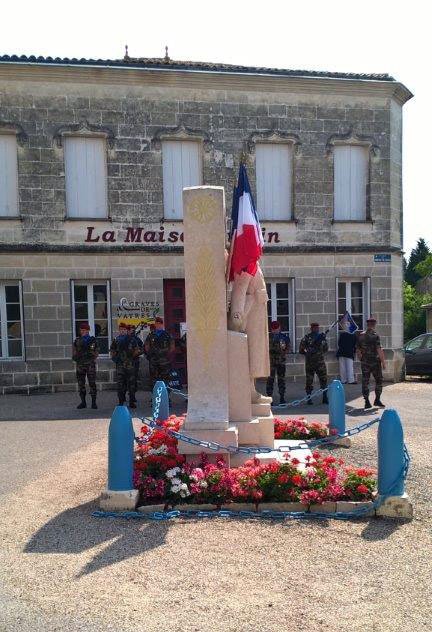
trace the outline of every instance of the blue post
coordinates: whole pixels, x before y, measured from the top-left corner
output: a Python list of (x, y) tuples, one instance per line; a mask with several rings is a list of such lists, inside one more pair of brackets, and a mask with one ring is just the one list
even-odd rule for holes
[(342, 383), (338, 380), (333, 380), (328, 390), (329, 400), (329, 430), (334, 431), (338, 434), (344, 433), (346, 429), (345, 422), (345, 392)]
[(116, 406), (112, 415), (109, 427), (108, 450), (108, 489), (114, 491), (125, 491), (133, 489), (133, 471), (134, 449), (134, 432), (131, 415), (126, 406)]
[(384, 410), (384, 412), (379, 423), (378, 432), (378, 494), (383, 495), (400, 496), (404, 494), (404, 480), (403, 473), (405, 460), (404, 457), (404, 441), (402, 425), (398, 413), (392, 409)]
[(168, 392), (165, 383), (162, 381), (157, 381), (153, 389), (152, 406), (152, 413), (154, 418), (157, 411), (158, 402), (157, 401), (157, 395), (160, 388), (161, 390), (159, 408), (159, 412), (157, 415), (157, 420), (164, 421), (169, 418), (169, 403)]

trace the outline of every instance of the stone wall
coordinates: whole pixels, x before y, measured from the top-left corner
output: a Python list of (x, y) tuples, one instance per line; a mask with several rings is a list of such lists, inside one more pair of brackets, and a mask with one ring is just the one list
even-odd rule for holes
[[(400, 248), (400, 173), (401, 108), (383, 96), (364, 96), (360, 88), (357, 96), (325, 92), (303, 94), (266, 92), (264, 88), (250, 92), (235, 90), (185, 90), (180, 83), (177, 88), (156, 88), (152, 85), (130, 86), (74, 83), (72, 69), (70, 82), (24, 82), (0, 80), (0, 123), (15, 124), (25, 135), (18, 148), (20, 209), (21, 220), (3, 220), (0, 243), (33, 244), (63, 244), (71, 241), (70, 234), (74, 232), (74, 222), (66, 221), (64, 162), (63, 148), (57, 144), (59, 131), (72, 129), (85, 121), (91, 129), (105, 131), (113, 141), (108, 151), (108, 188), (110, 227), (118, 229), (158, 222), (163, 215), (162, 162), (160, 137), (179, 128), (203, 140), (203, 183), (225, 186), (228, 209), (241, 155), (245, 150), (251, 184), (255, 187), (254, 142), (274, 134), (276, 139), (290, 139), (295, 142), (293, 199), (295, 222), (291, 245), (366, 245)], [(370, 165), (370, 213), (372, 222), (333, 222), (333, 161), (330, 143), (350, 136), (368, 140), (374, 147)]]

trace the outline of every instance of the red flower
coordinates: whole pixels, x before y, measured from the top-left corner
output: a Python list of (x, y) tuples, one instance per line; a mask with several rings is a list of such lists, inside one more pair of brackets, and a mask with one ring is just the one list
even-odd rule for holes
[(356, 490), (361, 494), (368, 494), (369, 492), (369, 490), (367, 486), (363, 484), (361, 484), (357, 486)]
[(297, 486), (301, 485), (302, 481), (303, 480), (301, 475), (299, 474), (295, 474), (294, 476), (293, 474), (291, 481), (292, 479), (293, 484)]

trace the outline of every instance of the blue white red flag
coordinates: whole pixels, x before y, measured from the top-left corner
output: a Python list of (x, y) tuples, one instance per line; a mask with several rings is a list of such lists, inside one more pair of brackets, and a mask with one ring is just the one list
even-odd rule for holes
[(238, 184), (234, 191), (232, 213), (231, 240), (231, 245), (229, 267), (229, 280), (232, 281), (235, 275), (245, 271), (254, 276), (257, 271), (257, 264), (262, 254), (264, 242), (258, 216), (256, 212), (245, 166), (241, 163), (239, 171)]
[(353, 333), (358, 330), (358, 326), (357, 325), (347, 310), (341, 318), (339, 322), (343, 330), (349, 332), (349, 333)]

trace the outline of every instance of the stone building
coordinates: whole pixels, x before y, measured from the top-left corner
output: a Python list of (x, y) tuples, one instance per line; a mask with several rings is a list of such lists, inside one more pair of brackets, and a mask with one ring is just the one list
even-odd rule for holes
[[(105, 389), (113, 383), (113, 365), (106, 355), (110, 339), (116, 331), (118, 314), (164, 314), (169, 329), (178, 336), (180, 323), (185, 323), (181, 187), (201, 184), (224, 185), (228, 214), (241, 155), (246, 162), (265, 236), (263, 264), (270, 296), (269, 317), (280, 320), (296, 349), (311, 320), (318, 320), (324, 328), (348, 308), (361, 327), (370, 313), (375, 314), (388, 360), (387, 379), (398, 378), (402, 341), (402, 105), (412, 96), (408, 89), (390, 76), (280, 70), (156, 59), (88, 60), (7, 56), (0, 58), (0, 388), (3, 393), (76, 389), (70, 346), (80, 320), (89, 320), (100, 341), (99, 379)], [(287, 379), (303, 379), (303, 359), (294, 353), (288, 357)], [(336, 373), (334, 353), (336, 333), (330, 332), (330, 372)], [(179, 367), (183, 362), (180, 350), (175, 360)]]

